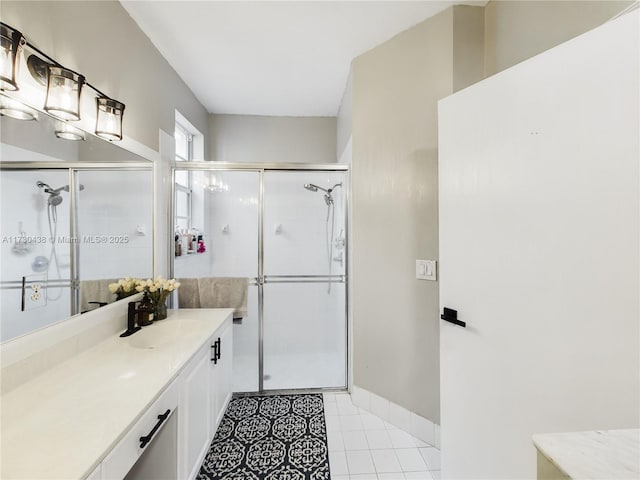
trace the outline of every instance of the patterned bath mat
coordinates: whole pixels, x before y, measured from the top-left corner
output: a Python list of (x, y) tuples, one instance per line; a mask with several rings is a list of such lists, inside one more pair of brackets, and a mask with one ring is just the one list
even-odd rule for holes
[(231, 400), (198, 475), (198, 480), (330, 480), (323, 398), (321, 394), (300, 394), (253, 397), (238, 397)]

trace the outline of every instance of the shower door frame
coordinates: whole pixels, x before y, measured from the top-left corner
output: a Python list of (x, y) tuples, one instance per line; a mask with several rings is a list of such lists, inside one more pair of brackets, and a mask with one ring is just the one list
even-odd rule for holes
[[(253, 172), (259, 174), (258, 233), (258, 276), (252, 279), (249, 286), (258, 286), (258, 392), (240, 392), (249, 395), (259, 395), (265, 393), (284, 393), (348, 391), (350, 383), (351, 357), (351, 336), (349, 308), (350, 302), (349, 290), (350, 236), (350, 169), (348, 164), (265, 163), (246, 163), (199, 161), (179, 162), (173, 161), (171, 166), (172, 180), (168, 226), (170, 232), (174, 232), (175, 202), (175, 180), (176, 170), (189, 171)], [(327, 387), (292, 389), (278, 389), (264, 390), (264, 283), (327, 283), (328, 282), (345, 284), (345, 385), (338, 387)], [(287, 276), (272, 276), (278, 280), (265, 282), (264, 267), (264, 174), (269, 171), (314, 172), (344, 172), (347, 187), (344, 190), (345, 266), (344, 275), (307, 276), (303, 275)], [(168, 263), (170, 270), (170, 277), (174, 278), (175, 243), (169, 238)], [(286, 280), (292, 277), (302, 279), (292, 282)]]
[[(83, 171), (147, 171), (154, 175), (154, 164), (150, 161), (142, 162), (138, 161), (126, 162), (94, 162), (64, 161), (1, 161), (0, 166), (0, 171), (18, 171), (51, 170), (66, 171), (68, 176), (69, 196), (69, 237), (79, 239), (77, 213), (78, 201), (77, 197), (78, 189), (78, 175)], [(70, 288), (70, 317), (80, 314), (80, 242), (70, 242), (70, 272), (68, 285), (61, 280), (59, 285), (53, 285), (62, 288)], [(152, 182), (152, 223), (156, 225), (156, 214), (155, 201), (156, 195), (155, 182)], [(0, 287), (8, 289), (22, 288), (16, 281), (3, 282)], [(155, 254), (155, 237), (152, 243), (152, 259)], [(152, 263), (152, 276), (155, 275), (154, 268), (154, 263)], [(51, 285), (47, 280), (47, 286)]]

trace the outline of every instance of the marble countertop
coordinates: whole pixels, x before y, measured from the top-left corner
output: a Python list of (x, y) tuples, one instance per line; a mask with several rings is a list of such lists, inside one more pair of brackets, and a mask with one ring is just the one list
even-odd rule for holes
[(168, 319), (157, 322), (126, 338), (115, 335), (106, 339), (92, 348), (60, 364), (1, 397), (1, 456), (0, 478), (5, 479), (80, 479), (89, 475), (178, 374), (196, 352), (232, 313), (232, 309), (170, 309)]
[(538, 451), (569, 477), (573, 479), (600, 479), (613, 480), (632, 479), (636, 480), (640, 479), (640, 429), (625, 429), (621, 430), (591, 431), (533, 435), (533, 441)]

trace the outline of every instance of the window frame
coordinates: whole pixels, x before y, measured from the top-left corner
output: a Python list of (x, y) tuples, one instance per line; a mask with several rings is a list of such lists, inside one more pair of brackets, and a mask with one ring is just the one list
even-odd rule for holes
[[(192, 228), (192, 216), (193, 210), (192, 206), (193, 196), (192, 173), (187, 170), (187, 185), (183, 185), (174, 179), (174, 186), (175, 190), (174, 201), (174, 219), (177, 226), (179, 220), (183, 220), (186, 225), (186, 229), (188, 230)], [(193, 160), (193, 143), (194, 135), (184, 126), (178, 121), (175, 122), (175, 131), (185, 135), (187, 140), (187, 158), (184, 157), (175, 152), (175, 159), (176, 165), (182, 162), (188, 162)], [(187, 217), (178, 215), (177, 200), (179, 192), (186, 195), (187, 209)]]

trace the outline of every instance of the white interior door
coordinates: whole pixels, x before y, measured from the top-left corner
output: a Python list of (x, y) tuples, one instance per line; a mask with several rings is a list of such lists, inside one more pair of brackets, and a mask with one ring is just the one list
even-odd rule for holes
[(441, 368), (442, 478), (535, 478), (535, 451), (530, 439), (533, 433), (639, 427), (640, 394), (639, 301), (639, 89), (639, 14), (638, 10), (443, 100), (439, 109), (441, 306), (456, 309), (467, 327), (441, 322)]

